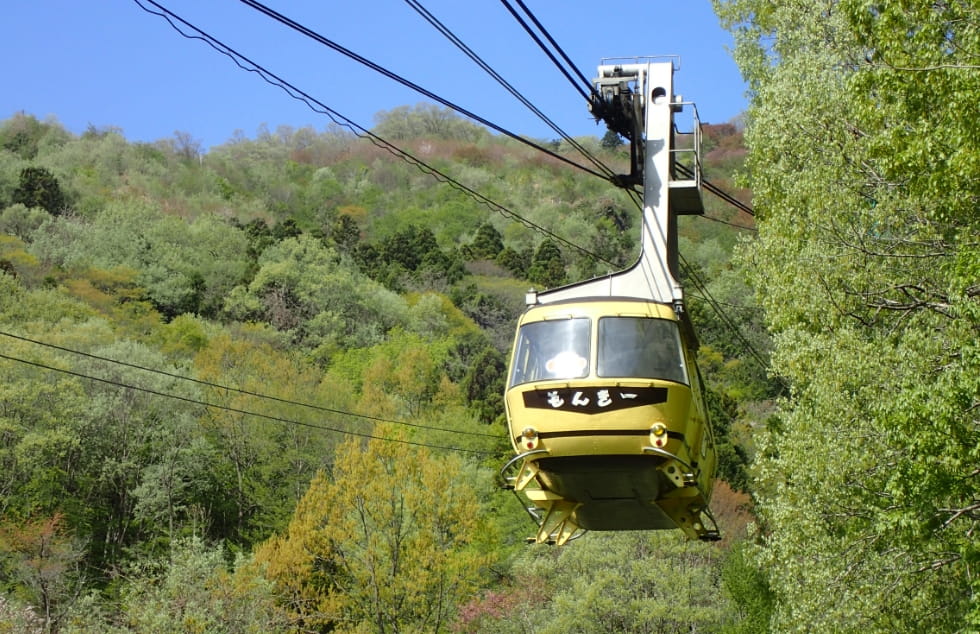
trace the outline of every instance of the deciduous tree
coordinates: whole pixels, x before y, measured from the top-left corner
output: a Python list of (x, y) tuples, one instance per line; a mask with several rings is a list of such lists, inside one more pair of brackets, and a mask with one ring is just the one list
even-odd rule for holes
[(462, 460), (452, 457), (430, 455), (426, 449), (396, 442), (373, 440), (365, 445), (355, 438), (339, 447), (330, 478), (322, 473), (316, 477), (298, 507), (286, 534), (267, 543), (256, 555), (259, 563), (268, 563), (269, 574), (286, 593), (298, 623), (319, 629), (331, 624), (343, 630), (362, 628), (377, 632), (436, 631), (446, 628), (457, 606), (472, 592), (488, 558), (473, 547), (480, 527), (480, 505)]
[(29, 520), (23, 523), (6, 522), (0, 523), (0, 576), (11, 580), (23, 590), (24, 597), (33, 607), (43, 624), (45, 631), (57, 631), (65, 615), (83, 587), (82, 561), (84, 550), (65, 525), (64, 516), (56, 513), (52, 516)]
[(781, 631), (972, 630), (980, 620), (977, 604), (978, 452), (980, 441), (977, 326), (980, 309), (977, 202), (980, 198), (980, 141), (969, 95), (980, 93), (978, 7), (968, 2), (919, 3), (851, 0), (818, 2), (737, 0), (715, 4), (738, 40), (737, 57), (753, 93), (745, 130), (759, 236), (743, 253), (776, 340), (772, 369), (792, 386), (777, 423), (761, 439), (756, 492), (766, 530), (759, 560), (769, 575), (775, 601), (772, 628)]

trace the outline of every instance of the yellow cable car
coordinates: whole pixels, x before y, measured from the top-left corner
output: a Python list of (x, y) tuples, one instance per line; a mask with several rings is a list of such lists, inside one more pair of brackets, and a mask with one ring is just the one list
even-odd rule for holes
[[(708, 507), (717, 462), (696, 359), (697, 341), (684, 307), (683, 292), (677, 280), (676, 215), (703, 213), (700, 188), (699, 126), (695, 109), (693, 140), (677, 150), (674, 115), (686, 105), (672, 95), (673, 62), (600, 65), (592, 111), (633, 127), (620, 133), (633, 142), (631, 173), (623, 183), (644, 183), (640, 260), (625, 271), (527, 296), (528, 310), (519, 318), (505, 398), (509, 436), (516, 454), (501, 470), (503, 485), (527, 498), (526, 508), (539, 527), (533, 542), (563, 544), (589, 530), (682, 529), (690, 538), (717, 539), (719, 534)], [(686, 163), (678, 158), (681, 151), (691, 152)], [(684, 173), (685, 179), (673, 179), (675, 172)]]
[(710, 539), (718, 534), (706, 509), (715, 469), (715, 454), (692, 346), (671, 306), (628, 298), (599, 298), (587, 301), (574, 300), (533, 306), (521, 317), (514, 346), (506, 402), (511, 441), (517, 455), (505, 468), (509, 485), (526, 496), (540, 528), (535, 541), (563, 543), (582, 530), (681, 529), (692, 538)]

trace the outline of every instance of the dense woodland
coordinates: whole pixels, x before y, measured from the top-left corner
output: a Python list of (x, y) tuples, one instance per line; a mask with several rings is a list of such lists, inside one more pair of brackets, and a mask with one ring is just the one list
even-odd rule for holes
[[(686, 541), (679, 532), (591, 533), (563, 548), (524, 544), (533, 527), (511, 494), (496, 489), (493, 476), (509, 454), (501, 416), (507, 351), (525, 291), (591, 276), (636, 258), (638, 211), (623, 191), (555, 159), (426, 104), (379, 113), (373, 131), (416, 158), (414, 162), (341, 128), (262, 130), (203, 151), (190, 132), (152, 143), (129, 143), (121, 130), (92, 128), (79, 135), (23, 112), (0, 122), (0, 632), (397, 632), (595, 632), (978, 631), (977, 582), (980, 455), (980, 248), (980, 129), (974, 119), (980, 84), (980, 11), (967, 3), (727, 1), (715, 7), (737, 39), (736, 55), (753, 97), (743, 123), (705, 126), (707, 180), (754, 205), (755, 218), (708, 197), (706, 216), (680, 219), (682, 266), (722, 464), (712, 506), (725, 538), (714, 544)], [(625, 148), (611, 135), (577, 140), (607, 164), (625, 170)], [(565, 141), (539, 141), (564, 157), (578, 156)]]
[[(624, 192), (537, 150), (497, 137), (439, 108), (423, 105), (379, 114), (374, 132), (426, 163), (424, 168), (339, 128), (263, 131), (202, 152), (188, 133), (152, 144), (130, 143), (115, 129), (91, 129), (76, 137), (55, 122), (17, 113), (1, 126), (0, 356), (2, 617), (14, 629), (72, 631), (490, 631), (712, 628), (739, 623), (720, 571), (750, 519), (746, 469), (750, 433), (776, 392), (759, 363), (726, 332), (730, 325), (694, 297), (725, 466), (716, 504), (728, 538), (721, 546), (685, 542), (679, 534), (596, 535), (567, 550), (526, 546), (534, 527), (513, 495), (497, 490), (494, 475), (510, 454), (501, 411), (506, 359), (525, 291), (584, 277), (637, 256), (639, 211)], [(720, 304), (762, 355), (767, 343), (751, 294), (730, 265), (731, 248), (752, 217), (712, 202), (709, 219), (685, 218), (684, 247), (689, 274)], [(708, 126), (709, 176), (735, 191), (726, 177), (742, 159), (741, 133), (732, 125)], [(605, 162), (626, 170), (626, 149), (612, 136), (580, 140)], [(559, 155), (575, 156), (559, 142), (540, 141)], [(445, 182), (446, 176), (482, 194), (484, 200)], [(677, 612), (677, 602), (701, 608)]]

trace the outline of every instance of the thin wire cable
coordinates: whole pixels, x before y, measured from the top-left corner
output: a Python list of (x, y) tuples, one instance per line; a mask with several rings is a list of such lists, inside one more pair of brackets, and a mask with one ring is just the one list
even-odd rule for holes
[(485, 455), (499, 455), (500, 452), (483, 451), (450, 446), (445, 446), (374, 435), (368, 433), (345, 430), (333, 427), (300, 421), (227, 406), (129, 384), (109, 379), (98, 377), (5, 354), (0, 352), (0, 358), (33, 366), (42, 369), (61, 373), (91, 381), (102, 383), (116, 387), (145, 393), (201, 406), (269, 420), (290, 425), (295, 425), (323, 431), (327, 431), (364, 438), (389, 442), (398, 442), (404, 444), (422, 447)]
[(723, 224), (741, 230), (757, 233), (757, 229), (753, 227), (749, 227), (718, 218), (704, 214), (698, 215), (705, 220), (711, 221)]
[(733, 196), (722, 190), (708, 181), (702, 181), (702, 185), (710, 192), (750, 216), (755, 218), (755, 212), (750, 206), (737, 199)]
[[(552, 232), (454, 179), (406, 151), (366, 129), (230, 47), (185, 20), (153, 0), (132, 0), (144, 11), (162, 18), (184, 38), (200, 40), (231, 59), (240, 69), (254, 73), (271, 85), (278, 87), (291, 97), (306, 104), (313, 111), (327, 116), (335, 123), (348, 129), (358, 137), (367, 139), (379, 147), (414, 165), (423, 172), (473, 198), (491, 210), (500, 214), (579, 252), (592, 260), (614, 266), (618, 265)], [(174, 21), (179, 22), (199, 35), (185, 33)], [(144, 1), (160, 9), (155, 11), (145, 6)]]
[[(342, 54), (395, 81), (461, 114), (517, 141), (545, 153), (554, 158), (600, 178), (608, 180), (606, 176), (550, 150), (525, 137), (516, 134), (442, 97), (362, 56), (255, 0), (238, 0), (242, 3), (288, 27)], [(147, 0), (155, 5), (154, 0)]]
[(558, 44), (533, 13), (522, 0), (516, 0), (518, 4), (525, 13), (532, 21), (566, 63), (570, 69), (578, 75), (582, 83), (588, 86), (593, 95), (596, 94), (592, 83), (576, 66), (570, 58)]
[(764, 370), (768, 369), (768, 364), (762, 356), (742, 333), (739, 327), (734, 322), (725, 312), (709, 292), (706, 285), (700, 278), (692, 266), (690, 266), (684, 258), (679, 255), (679, 258), (682, 265), (684, 274), (688, 277), (707, 302), (714, 310), (723, 323), (732, 331), (745, 348), (750, 355), (759, 365)]
[(417, 0), (405, 0), (405, 2), (481, 68), (562, 138), (600, 170), (606, 174), (607, 179), (615, 176), (614, 172), (584, 147), (569, 135), (542, 112), (519, 91), (488, 64), (447, 27), (430, 12)]
[(502, 435), (451, 429), (368, 415), (301, 402), (223, 385), (157, 369), (143, 366), (53, 344), (3, 331), (0, 331), (0, 335), (25, 342), (96, 360), (110, 363), (185, 381), (208, 387), (215, 388), (244, 395), (289, 405), (293, 405), (327, 413), (354, 417), (372, 421), (443, 432), (502, 439), (507, 437)]
[[(714, 299), (715, 303), (722, 306), (726, 306), (734, 310), (752, 314), (757, 314), (761, 312), (761, 308), (756, 306), (745, 306), (720, 300)], [(686, 295), (704, 302), (710, 305), (710, 301), (705, 297), (695, 292), (688, 292)]]
[[(701, 183), (704, 188), (743, 212), (753, 217), (755, 216), (754, 210), (750, 206), (724, 191), (707, 180), (702, 179)], [(689, 178), (694, 178), (694, 171), (688, 166), (678, 163), (675, 167), (681, 174)]]
[[(505, 7), (524, 29), (533, 40), (537, 43), (539, 47), (571, 84), (582, 96), (587, 102), (591, 102), (594, 93), (594, 89), (591, 84), (574, 66), (569, 60), (568, 64), (580, 75), (580, 79), (588, 86), (589, 90), (587, 91), (583, 89), (581, 84), (573, 78), (566, 68), (562, 65), (552, 52), (547, 48), (538, 36), (507, 0), (500, 0)], [(551, 41), (553, 42), (550, 37), (522, 3), (522, 7)], [(555, 46), (564, 55), (555, 43)]]

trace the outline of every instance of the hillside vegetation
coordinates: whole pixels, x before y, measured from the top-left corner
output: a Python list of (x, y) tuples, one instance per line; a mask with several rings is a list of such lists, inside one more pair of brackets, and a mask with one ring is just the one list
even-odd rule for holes
[[(382, 148), (339, 129), (262, 130), (202, 153), (188, 133), (152, 144), (128, 143), (116, 129), (91, 129), (77, 137), (54, 122), (19, 113), (0, 125), (0, 619), (15, 631), (520, 631), (548, 629), (715, 629), (739, 622), (719, 576), (731, 544), (744, 538), (747, 510), (745, 466), (753, 427), (761, 423), (775, 390), (721, 318), (697, 298), (709, 292), (764, 355), (767, 344), (748, 291), (728, 261), (739, 229), (697, 218), (684, 219), (683, 246), (690, 272), (708, 286), (692, 296), (729, 487), (720, 486), (716, 504), (728, 539), (722, 546), (688, 543), (672, 533), (596, 534), (563, 551), (523, 545), (532, 527), (517, 501), (495, 489), (494, 474), (510, 452), (501, 418), (506, 356), (525, 291), (583, 278), (636, 258), (638, 211), (621, 191), (554, 159), (430, 106), (382, 112), (375, 132), (496, 204), (490, 205)], [(707, 150), (719, 185), (741, 159), (739, 131), (728, 125), (709, 127)], [(580, 141), (608, 164), (624, 169), (625, 149), (589, 137)], [(732, 224), (752, 222), (713, 202), (709, 214)]]

